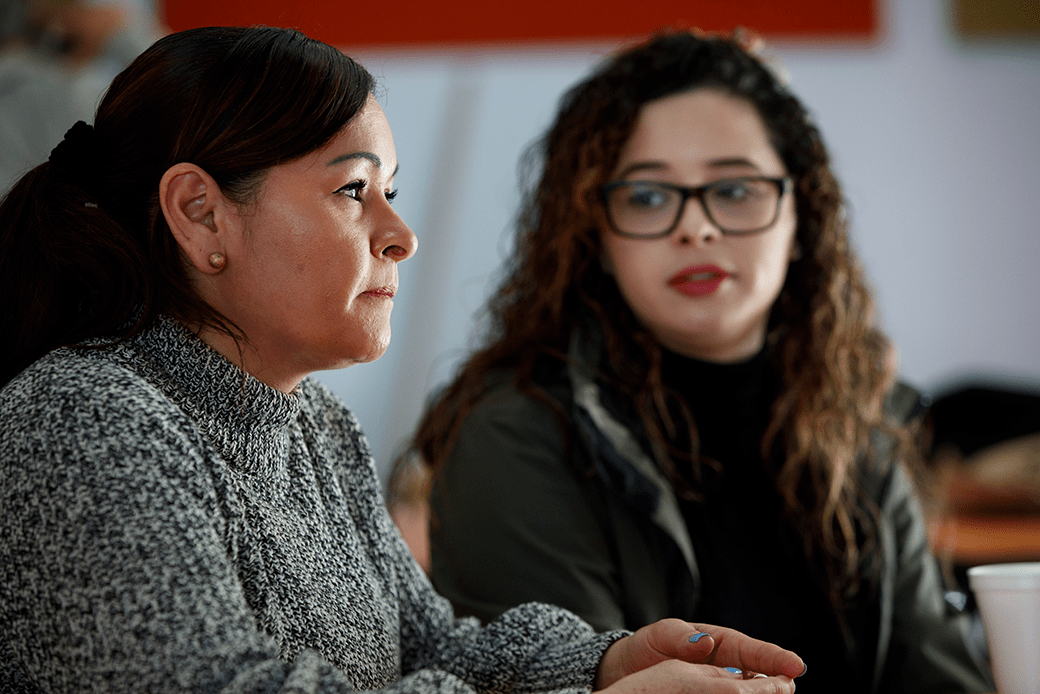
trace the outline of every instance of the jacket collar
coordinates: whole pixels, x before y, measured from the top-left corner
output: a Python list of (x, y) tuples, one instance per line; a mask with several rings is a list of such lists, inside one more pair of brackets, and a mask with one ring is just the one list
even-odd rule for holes
[(641, 445), (631, 424), (624, 421), (606, 406), (601, 385), (594, 377), (604, 359), (603, 337), (598, 330), (588, 325), (574, 331), (569, 347), (568, 375), (572, 385), (574, 401), (574, 418), (579, 435), (591, 452), (597, 470), (628, 504), (645, 514), (674, 540), (694, 577), (698, 576), (692, 545), (681, 510), (671, 485)]

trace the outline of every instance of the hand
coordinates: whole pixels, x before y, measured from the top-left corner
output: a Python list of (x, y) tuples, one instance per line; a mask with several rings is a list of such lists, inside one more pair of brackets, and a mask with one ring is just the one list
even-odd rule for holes
[[(595, 684), (596, 689), (606, 688), (628, 676), (667, 661), (675, 660), (693, 664), (714, 665), (709, 671), (720, 672), (719, 668), (732, 667), (748, 673), (783, 676), (790, 679), (802, 675), (806, 666), (797, 655), (778, 646), (754, 639), (734, 630), (707, 625), (693, 624), (676, 619), (665, 619), (645, 627), (611, 645), (600, 661)], [(743, 675), (726, 672), (740, 679)]]
[(760, 676), (754, 679), (745, 679), (743, 675), (710, 665), (699, 665), (672, 659), (661, 662), (620, 679), (605, 690), (605, 694), (794, 694), (796, 684), (787, 676), (766, 677)]

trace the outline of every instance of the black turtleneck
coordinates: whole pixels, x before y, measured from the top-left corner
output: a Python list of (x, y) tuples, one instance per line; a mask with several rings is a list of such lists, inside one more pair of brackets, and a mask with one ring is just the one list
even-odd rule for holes
[(779, 374), (764, 351), (743, 362), (722, 364), (699, 361), (665, 351), (662, 369), (664, 381), (684, 396), (696, 422), (702, 460), (702, 478), (695, 483), (703, 499), (680, 501), (695, 552), (702, 583), (696, 620), (731, 627), (798, 652), (810, 669), (798, 682), (799, 692), (868, 691), (871, 656), (859, 653), (856, 666), (851, 665), (837, 617), (818, 576), (807, 559), (800, 536), (785, 515), (782, 500), (773, 482), (780, 455), (763, 460), (761, 443), (780, 384)]

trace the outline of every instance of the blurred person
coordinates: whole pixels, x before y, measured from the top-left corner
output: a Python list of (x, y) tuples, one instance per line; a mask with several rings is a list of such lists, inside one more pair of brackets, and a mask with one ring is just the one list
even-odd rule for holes
[(24, 173), (45, 160), (53, 146), (76, 120), (89, 120), (103, 91), (114, 76), (162, 33), (150, 9), (139, 4), (131, 5), (111, 2), (97, 3), (84, 0), (0, 0), (0, 193), (5, 192)]
[(391, 207), (398, 161), (387, 119), (372, 95), (372, 75), (337, 50), (289, 29), (205, 27), (161, 39), (114, 79), (91, 124), (76, 122), (45, 162), (22, 177), (0, 204), (0, 317), (8, 330), (0, 360), (0, 670), (0, 692), (344, 692), (368, 689), (403, 692), (543, 691), (793, 693), (792, 677), (806, 670), (798, 655), (725, 629), (668, 619), (638, 631), (598, 633), (566, 611), (540, 603), (518, 607), (483, 629), (475, 618), (457, 619), (414, 562), (385, 509), (369, 448), (353, 415), (309, 373), (378, 359), (387, 347), (398, 264), (416, 252), (417, 238)]
[(511, 606), (537, 599), (567, 607), (600, 629), (635, 628), (668, 617), (720, 623), (797, 651), (812, 665), (798, 692), (992, 692), (990, 674), (966, 646), (962, 621), (948, 609), (906, 462), (919, 396), (895, 379), (894, 349), (874, 321), (872, 296), (849, 240), (845, 204), (820, 133), (803, 105), (751, 48), (752, 39), (670, 31), (616, 54), (564, 96), (554, 123), (533, 152), (542, 168), (523, 206), (508, 272), (489, 305), (490, 335), (434, 400), (421, 421), (410, 453), (397, 466), (425, 463), (432, 468), (430, 543), (433, 584), (463, 613), (490, 620)]

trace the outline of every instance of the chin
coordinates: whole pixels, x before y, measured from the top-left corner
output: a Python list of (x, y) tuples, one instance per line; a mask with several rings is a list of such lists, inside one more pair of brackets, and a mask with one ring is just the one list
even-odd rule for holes
[(316, 368), (311, 367), (313, 371), (337, 370), (355, 365), (374, 361), (382, 356), (389, 345), (389, 335), (385, 339), (373, 340), (366, 344), (351, 343), (333, 351), (326, 349), (321, 360), (322, 364)]
[(390, 335), (388, 331), (385, 337), (381, 336), (373, 339), (366, 349), (360, 350), (353, 356), (352, 363), (365, 363), (375, 361), (384, 355), (390, 343)]

